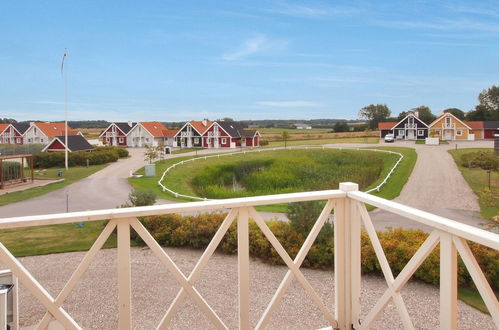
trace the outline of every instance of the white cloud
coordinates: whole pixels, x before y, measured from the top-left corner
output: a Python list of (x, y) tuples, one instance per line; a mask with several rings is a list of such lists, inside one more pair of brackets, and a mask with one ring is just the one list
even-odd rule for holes
[(232, 52), (222, 55), (222, 58), (227, 61), (237, 61), (245, 58), (252, 55), (266, 51), (271, 50), (282, 49), (286, 47), (287, 43), (283, 41), (275, 40), (269, 40), (266, 35), (261, 34), (257, 35), (244, 41), (240, 47), (236, 50)]
[(259, 106), (272, 107), (285, 107), (289, 108), (306, 107), (317, 107), (321, 106), (320, 104), (312, 102), (306, 101), (261, 101), (255, 103)]

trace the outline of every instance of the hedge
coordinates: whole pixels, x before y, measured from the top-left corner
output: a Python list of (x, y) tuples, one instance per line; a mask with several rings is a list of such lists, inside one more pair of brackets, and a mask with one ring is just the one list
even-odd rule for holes
[[(76, 152), (72, 152), (68, 154), (68, 164), (70, 167), (77, 166), (87, 166), (87, 159), (90, 165), (98, 165), (116, 161), (120, 158), (128, 156), (128, 151), (125, 149), (117, 147), (98, 147), (95, 151), (89, 152), (82, 151)], [(38, 168), (63, 167), (65, 156), (63, 152), (55, 152), (47, 153), (38, 153), (34, 154), (34, 167)]]
[(13, 161), (4, 161), (2, 164), (3, 179), (7, 181), (9, 180), (18, 179), (21, 177), (22, 169), (21, 163)]
[[(227, 214), (218, 214), (202, 214), (195, 216), (181, 216), (176, 214), (146, 217), (140, 220), (161, 246), (200, 248), (207, 246)], [(395, 229), (387, 232), (378, 232), (378, 236), (390, 265), (395, 276), (400, 272), (428, 236), (428, 234), (418, 230)], [(326, 224), (313, 245), (303, 263), (303, 267), (326, 269), (332, 269), (334, 260), (333, 225)], [(271, 221), (266, 223), (292, 259), (296, 256), (307, 235), (295, 229), (289, 222)], [(494, 250), (469, 241), (469, 246), (494, 290), (499, 290), (499, 251)], [(250, 245), (249, 249), (251, 255), (271, 264), (284, 265), (283, 261), (254, 222), (250, 221), (249, 227)], [(413, 277), (427, 283), (439, 284), (439, 246), (437, 246), (415, 273)], [(363, 231), (361, 242), (361, 267), (362, 273), (371, 273), (382, 274), (381, 268), (367, 234)], [(237, 229), (235, 221), (226, 234), (219, 247), (220, 251), (231, 254), (237, 253)], [(458, 263), (458, 282), (460, 286), (473, 287), (473, 282), (460, 257)], [(133, 231), (132, 237), (138, 244), (143, 243)]]

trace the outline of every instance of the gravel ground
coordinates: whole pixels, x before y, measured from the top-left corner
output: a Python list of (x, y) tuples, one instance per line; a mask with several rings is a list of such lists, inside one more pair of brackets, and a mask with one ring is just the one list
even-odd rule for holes
[[(90, 329), (117, 329), (117, 318), (116, 249), (107, 249), (100, 252), (64, 305), (66, 309), (82, 327)], [(148, 329), (155, 328), (178, 291), (179, 286), (148, 248), (132, 248), (133, 329)], [(237, 328), (238, 323), (237, 282), (237, 257), (215, 253), (195, 286), (229, 328)], [(299, 284), (294, 281), (284, 298), (280, 307), (271, 318), (268, 329), (298, 329), (323, 327), (328, 325)], [(83, 252), (70, 253), (21, 258), (19, 259), (54, 298), (84, 256)], [(435, 287), (417, 282), (411, 282), (401, 291), (416, 329), (433, 329), (438, 327), (439, 296)], [(286, 271), (287, 267), (271, 266), (252, 259), (250, 266), (251, 290), (251, 321), (254, 326), (273, 295)], [(190, 328), (203, 329), (212, 327), (193, 303), (187, 299), (179, 313), (175, 317), (171, 328), (180, 329)], [(305, 269), (303, 273), (329, 307), (334, 305), (333, 272)], [(494, 329), (492, 318), (459, 301), (459, 328), (464, 329)], [(386, 288), (384, 279), (374, 276), (362, 276), (362, 308), (364, 317)], [(26, 326), (37, 324), (45, 312), (42, 307), (21, 285), (20, 298), (21, 325)], [(168, 253), (186, 275), (190, 272), (201, 255), (201, 251), (169, 248)], [(401, 329), (402, 327), (395, 307), (391, 303), (375, 325), (374, 329)]]

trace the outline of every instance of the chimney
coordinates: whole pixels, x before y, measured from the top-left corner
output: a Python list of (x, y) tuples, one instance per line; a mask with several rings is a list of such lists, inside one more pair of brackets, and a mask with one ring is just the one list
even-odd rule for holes
[(206, 127), (208, 124), (208, 120), (207, 119), (203, 119), (202, 124)]
[(128, 121), (129, 128), (130, 127), (132, 127), (132, 121)]

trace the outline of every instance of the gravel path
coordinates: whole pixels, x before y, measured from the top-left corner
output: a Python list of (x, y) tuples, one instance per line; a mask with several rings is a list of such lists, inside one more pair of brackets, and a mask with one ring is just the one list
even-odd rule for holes
[[(100, 252), (64, 305), (66, 309), (85, 329), (117, 329), (116, 249), (107, 249)], [(133, 329), (150, 329), (156, 326), (178, 291), (179, 286), (148, 248), (132, 248)], [(237, 257), (215, 253), (195, 286), (229, 328), (237, 328), (238, 323), (237, 282)], [(298, 329), (323, 327), (327, 324), (299, 284), (294, 281), (278, 309), (271, 319), (268, 329)], [(53, 297), (59, 292), (83, 256), (83, 252), (20, 258), (20, 260)], [(417, 282), (411, 282), (401, 291), (416, 329), (433, 329), (438, 327), (439, 296), (435, 287)], [(251, 290), (251, 321), (253, 328), (278, 286), (286, 271), (287, 267), (271, 266), (252, 259), (250, 266)], [(302, 272), (329, 307), (334, 305), (333, 272), (305, 269)], [(174, 320), (172, 328), (177, 329), (195, 328), (204, 329), (212, 327), (191, 301), (186, 301)], [(459, 325), (461, 329), (493, 329), (492, 318), (459, 301)], [(366, 314), (384, 292), (386, 285), (382, 277), (362, 276), (362, 317)], [(34, 325), (44, 315), (44, 309), (21, 287), (20, 297), (21, 321), (22, 326)], [(169, 248), (168, 253), (186, 275), (190, 272), (201, 255), (201, 251)], [(402, 329), (395, 307), (391, 303), (376, 324), (374, 329)]]

